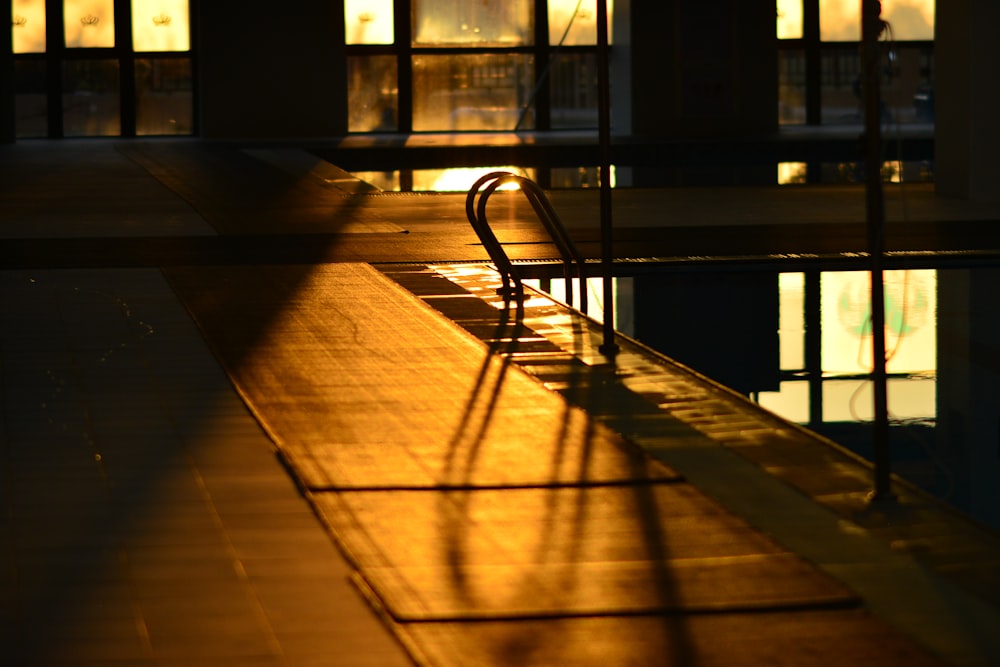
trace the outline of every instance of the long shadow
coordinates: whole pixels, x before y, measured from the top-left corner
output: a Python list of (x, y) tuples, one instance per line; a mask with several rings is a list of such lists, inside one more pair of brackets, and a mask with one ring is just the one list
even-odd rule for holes
[[(472, 476), (485, 435), (490, 426), (505, 378), (511, 364), (509, 355), (503, 353), (515, 346), (523, 328), (520, 308), (514, 318), (512, 327), (509, 307), (499, 310), (498, 321), (470, 395), (448, 446), (443, 469), (443, 482), (447, 488), (456, 488), (454, 492), (442, 492), (439, 497), (439, 517), (453, 516), (454, 508), (460, 511), (460, 519), (455, 523), (443, 523), (450, 527), (443, 536), (445, 559), (452, 573), (454, 590), (470, 605), (478, 603), (465, 576), (467, 538), (463, 529), (469, 526), (461, 517), (467, 516), (474, 489), (470, 488)], [(479, 425), (473, 424), (474, 416), (478, 416)]]
[[(571, 417), (580, 407), (587, 415), (583, 446), (576, 463), (577, 483), (559, 483), (531, 487), (546, 496), (543, 502), (546, 517), (539, 521), (547, 533), (536, 535), (534, 554), (527, 562), (540, 565), (550, 563), (568, 566), (556, 569), (559, 579), (545, 582), (547, 590), (573, 591), (583, 570), (569, 565), (576, 561), (585, 542), (588, 517), (594, 498), (587, 494), (604, 488), (631, 488), (640, 533), (646, 539), (641, 557), (650, 563), (653, 584), (663, 608), (680, 609), (681, 602), (675, 577), (668, 566), (671, 550), (661, 517), (655, 491), (657, 482), (649, 480), (641, 457), (631, 458), (628, 483), (613, 482), (609, 485), (591, 479), (589, 468), (596, 441), (596, 416), (607, 415), (607, 391), (630, 393), (614, 381), (614, 367), (589, 366), (578, 361), (585, 353), (586, 324), (574, 317), (571, 321), (573, 346), (568, 372), (559, 379), (565, 399), (558, 441), (550, 461), (551, 470), (556, 471), (564, 461)], [(500, 309), (496, 329), (478, 379), (452, 443), (449, 464), (450, 480), (462, 489), (442, 496), (441, 516), (453, 516), (458, 509), (457, 520), (442, 523), (442, 539), (455, 590), (470, 606), (478, 603), (477, 592), (465, 578), (466, 550), (472, 528), (466, 519), (477, 489), (468, 481), (504, 375), (508, 372), (518, 336), (511, 336), (508, 328), (509, 310)], [(687, 618), (681, 613), (660, 614), (665, 646), (669, 646), (671, 664), (692, 664), (696, 653), (687, 626)], [(526, 629), (491, 649), (508, 660), (522, 660), (547, 638), (533, 635)], [(546, 613), (519, 615), (516, 611), (502, 616), (507, 621), (580, 617), (580, 613), (567, 608), (564, 613)], [(473, 406), (482, 403), (484, 394), (489, 396), (487, 411), (476, 429), (469, 426)], [(522, 591), (508, 593), (529, 596), (536, 582), (526, 575)], [(463, 450), (465, 458), (458, 462), (459, 443), (472, 437), (471, 446)], [(624, 401), (633, 408), (645, 411), (650, 407), (645, 401)], [(516, 328), (520, 333), (533, 334), (519, 317)], [(490, 380), (487, 370), (498, 363), (502, 371)], [(502, 355), (502, 361), (491, 360), (492, 355)]]
[[(645, 539), (645, 555), (650, 564), (653, 583), (661, 606), (681, 610), (682, 602), (675, 574), (669, 568), (671, 549), (655, 492), (657, 485), (651, 481), (642, 482), (645, 475), (640, 459), (630, 458), (632, 478), (637, 482), (630, 486), (637, 511), (635, 518)], [(564, 394), (568, 403), (581, 406), (592, 420), (604, 416), (630, 419), (636, 413), (649, 414), (649, 407), (645, 401), (632, 400), (633, 394), (617, 380), (615, 358), (609, 358), (606, 365), (589, 366), (581, 363), (573, 365)], [(687, 665), (695, 664), (697, 653), (688, 626), (687, 617), (682, 613), (664, 613), (659, 616), (662, 632), (670, 652), (665, 664)], [(583, 338), (588, 332), (582, 319), (574, 317), (572, 323), (574, 359), (580, 359), (586, 351)], [(613, 412), (609, 415), (608, 397), (609, 391), (625, 398), (613, 401)], [(620, 414), (624, 408), (628, 414)]]
[[(39, 643), (43, 637), (59, 638), (79, 610), (101, 598), (104, 580), (94, 573), (122, 571), (128, 555), (122, 539), (159, 501), (156, 495), (159, 480), (170, 471), (189, 463), (192, 446), (185, 441), (212, 417), (212, 405), (194, 378), (190, 387), (177, 387), (175, 381), (155, 377), (156, 370), (145, 363), (146, 376), (116, 386), (112, 393), (95, 394), (80, 371), (81, 358), (96, 351), (68, 349), (69, 376), (57, 380), (81, 402), (71, 436), (95, 460), (103, 489), (97, 492), (97, 509), (59, 534), (60, 556), (54, 563), (32, 568), (31, 589), (21, 586), (5, 603), (14, 616), (2, 635), (8, 656), (25, 664), (47, 664), (47, 642)], [(168, 155), (152, 174), (175, 189), (223, 233), (224, 237), (186, 245), (184, 252), (157, 256), (154, 260), (187, 264), (244, 263), (247, 258), (240, 250), (242, 244), (262, 263), (275, 261), (267, 246), (284, 234), (279, 230), (266, 231), (273, 220), (246, 220), (255, 207), (247, 207), (244, 200), (253, 199), (256, 207), (273, 211), (317, 191), (243, 157), (232, 159), (237, 150), (194, 142), (156, 144)], [(184, 402), (182, 415), (165, 408), (175, 438), (138, 439), (140, 464), (115, 471), (111, 481), (103, 462), (115, 460), (102, 450), (105, 437), (92, 412), (99, 406), (88, 402), (99, 400), (115, 403), (149, 391), (150, 379), (155, 386), (172, 386), (179, 395), (193, 398)], [(284, 283), (270, 286), (277, 292), (270, 299), (252, 300), (252, 317), (243, 317), (239, 341), (221, 339), (203, 331), (216, 351), (225, 344), (225, 364), (238, 366), (312, 270), (308, 264), (300, 264), (286, 272)], [(309, 208), (305, 226), (324, 225), (326, 233), (309, 236), (313, 244), (304, 252), (307, 259), (330, 253), (338, 226), (363, 217), (364, 197), (337, 198), (336, 219), (322, 206)], [(191, 298), (213, 301), (209, 309), (246, 311), (247, 299), (238, 285), (201, 285), (198, 270), (179, 273), (168, 265), (162, 272), (176, 288), (179, 275), (187, 275), (189, 291), (178, 295), (189, 304)], [(16, 474), (12, 439), (19, 433), (29, 438), (34, 427), (19, 420), (28, 416), (9, 414), (4, 424), (3, 485), (10, 489)], [(104, 294), (128, 320), (159, 326), (154, 304), (141, 304), (115, 294)], [(108, 322), (107, 351), (122, 353), (126, 346), (141, 347), (118, 322)], [(103, 174), (79, 172), (74, 188), (82, 182), (94, 185), (86, 196), (100, 197)], [(93, 264), (94, 268), (113, 270), (135, 265), (135, 260), (109, 254), (104, 264)], [(16, 572), (16, 559), (23, 556), (11, 527), (10, 544), (14, 583), (22, 581)], [(226, 234), (236, 243), (219, 252), (197, 252), (224, 246)], [(37, 373), (60, 373), (59, 368), (38, 368)], [(52, 327), (67, 326), (58, 313)], [(156, 254), (155, 239), (145, 249)], [(156, 404), (165, 397), (151, 396), (149, 401)], [(44, 257), (33, 262), (46, 269)], [(169, 324), (159, 335), (170, 336)], [(260, 234), (251, 241), (244, 233)], [(74, 497), (65, 497), (65, 503), (74, 504)], [(143, 657), (152, 657), (147, 644)], [(124, 424), (133, 416), (121, 415)], [(164, 426), (158, 417), (155, 428)], [(105, 324), (97, 320), (95, 330)]]

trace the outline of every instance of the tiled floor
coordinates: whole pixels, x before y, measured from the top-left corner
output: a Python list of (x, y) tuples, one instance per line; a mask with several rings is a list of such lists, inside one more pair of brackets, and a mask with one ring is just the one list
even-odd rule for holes
[(157, 270), (0, 272), (0, 301), (6, 307), (0, 341), (2, 388), (2, 563), (2, 640), (5, 664), (70, 665), (410, 665), (402, 649), (377, 620), (350, 581), (351, 570), (273, 452), (273, 447), (205, 346), (198, 331)]
[[(238, 147), (177, 150), (182, 187), (216, 185), (189, 197), (212, 208), (202, 215), (140, 166), (102, 142), (0, 146), (0, 241), (19, 268), (0, 271), (0, 621), (3, 665), (421, 665), (796, 664), (931, 664), (926, 647), (960, 665), (994, 665), (998, 655), (994, 536), (954, 532), (958, 523), (911, 504), (902, 514), (856, 513), (866, 479), (854, 473), (835, 478), (841, 494), (816, 481), (841, 464), (793, 428), (761, 419), (718, 388), (634, 351), (616, 367), (601, 362), (595, 330), (550, 302), (528, 316), (530, 331), (514, 353), (504, 347), (511, 323), (497, 327), (487, 274), (451, 266), (412, 270), (405, 267), (315, 269), (314, 261), (401, 261), (479, 255), (453, 197), (370, 197), (357, 210), (332, 196), (323, 180), (297, 183), (296, 224), (316, 236), (283, 236), (280, 171), (300, 168), (285, 155), (240, 153)], [(683, 608), (694, 599), (728, 602), (766, 589), (766, 578), (751, 574), (730, 587), (685, 576), (728, 563), (753, 570), (775, 553), (834, 584), (832, 596), (755, 613)], [(155, 268), (166, 258), (171, 266), (193, 261), (183, 299), (218, 318), (227, 337), (200, 332), (174, 290), (185, 270)], [(677, 518), (680, 487), (704, 497), (712, 519), (741, 530), (700, 530), (699, 519)], [(242, 361), (264, 352), (266, 383), (282, 392), (249, 394)], [(497, 414), (514, 425), (521, 454), (505, 461), (501, 431), (486, 428)], [(734, 558), (703, 550), (732, 547), (731, 532), (769, 548)], [(935, 560), (906, 538), (914, 531), (939, 531)], [(78, 255), (77, 237), (111, 250), (95, 262)], [(241, 237), (240, 218), (254, 212), (256, 238)], [(538, 437), (520, 409), (556, 430)], [(617, 447), (622, 434), (660, 461)], [(248, 206), (248, 173), (266, 207)], [(400, 234), (408, 210), (426, 223)], [(445, 289), (421, 293), (413, 276)], [(47, 259), (61, 266), (103, 265), (93, 269), (51, 269)], [(337, 393), (364, 388), (364, 402)], [(332, 209), (357, 219), (330, 221)], [(312, 194), (334, 208), (310, 207)], [(389, 325), (406, 321), (405, 339)]]

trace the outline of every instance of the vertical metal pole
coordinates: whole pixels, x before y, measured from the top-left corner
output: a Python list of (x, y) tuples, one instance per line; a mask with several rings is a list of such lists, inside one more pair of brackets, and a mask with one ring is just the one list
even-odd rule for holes
[(822, 339), (822, 321), (821, 314), (822, 294), (821, 289), (822, 283), (820, 271), (814, 270), (805, 272), (804, 291), (805, 357), (805, 367), (807, 371), (809, 398), (809, 427), (816, 429), (821, 427), (823, 419)]
[(880, 64), (878, 38), (883, 28), (880, 16), (881, 4), (878, 0), (862, 0), (862, 91), (864, 99), (865, 125), (866, 207), (871, 268), (870, 272), (874, 407), (873, 437), (874, 451), (874, 489), (870, 498), (874, 501), (891, 500), (891, 454), (888, 439), (888, 424), (885, 327), (885, 303), (883, 274), (884, 226), (884, 211), (881, 175), (881, 125)]
[(615, 342), (614, 319), (612, 205), (611, 199), (610, 118), (610, 82), (608, 20), (606, 0), (597, 0), (598, 82), (599, 91), (600, 199), (600, 212), (604, 309), (603, 318), (603, 342), (598, 350), (607, 357), (612, 358), (618, 353), (618, 347)]

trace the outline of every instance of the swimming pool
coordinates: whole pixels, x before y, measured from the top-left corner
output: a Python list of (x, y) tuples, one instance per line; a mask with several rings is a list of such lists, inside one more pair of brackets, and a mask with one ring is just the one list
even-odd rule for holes
[[(871, 460), (873, 452), (873, 398), (869, 279), (868, 271), (698, 271), (616, 278), (616, 328), (736, 390), (783, 418), (808, 427)], [(1000, 315), (995, 296), (1000, 290), (1000, 265), (969, 268), (892, 270), (885, 272), (889, 437), (893, 472), (915, 483), (979, 521), (1000, 529)], [(591, 313), (600, 316), (600, 282), (595, 278), (590, 286)], [(547, 285), (557, 299), (564, 291), (559, 280)]]

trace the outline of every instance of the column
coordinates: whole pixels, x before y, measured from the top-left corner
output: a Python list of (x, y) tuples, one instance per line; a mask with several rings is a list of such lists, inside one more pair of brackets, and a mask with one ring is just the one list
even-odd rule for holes
[(936, 4), (935, 57), (936, 119), (935, 172), (936, 192), (945, 196), (978, 201), (1000, 201), (1000, 117), (1000, 49), (995, 48), (996, 32), (1000, 22), (1000, 4), (994, 0), (940, 0)]

